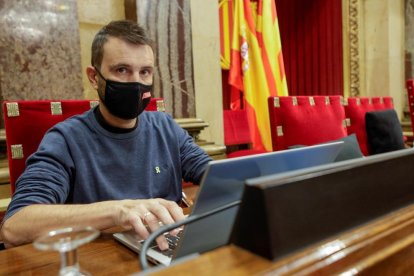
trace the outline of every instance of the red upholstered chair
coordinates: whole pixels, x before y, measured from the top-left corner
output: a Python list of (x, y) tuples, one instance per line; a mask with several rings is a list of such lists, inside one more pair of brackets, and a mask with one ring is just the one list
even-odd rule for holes
[[(82, 113), (97, 105), (99, 102), (95, 100), (63, 100), (61, 101), (47, 100), (31, 101), (7, 101), (3, 102), (3, 108), (8, 156), (11, 192), (14, 193), (15, 183), (17, 179), (25, 169), (26, 160), (32, 153), (36, 151), (41, 140), (47, 130), (57, 123), (66, 119), (74, 115)], [(145, 110), (152, 111), (165, 111), (163, 98), (153, 98)]]
[(300, 145), (312, 145), (342, 138), (348, 135), (345, 124), (345, 115), (342, 103), (342, 96), (295, 96), (269, 97), (268, 102), (271, 128), (272, 142), (273, 150), (284, 150), (291, 146)]
[(394, 108), (393, 99), (391, 96), (384, 96), (380, 97), (376, 96), (378, 97), (371, 97), (373, 106), (374, 104), (374, 109), (377, 110), (392, 109)]
[(249, 127), (248, 119), (247, 114), (245, 110), (223, 110), (224, 134), (224, 138), (225, 144), (227, 148), (227, 157), (232, 158), (242, 156), (257, 154), (267, 152), (265, 151), (251, 149), (252, 140), (251, 133)]
[(163, 98), (151, 98), (150, 102), (147, 106), (145, 110), (148, 111), (154, 111), (165, 112), (165, 104)]
[(392, 97), (351, 97), (346, 99), (345, 100), (345, 106), (344, 104), (346, 119), (347, 117), (347, 128), (348, 134), (356, 134), (361, 151), (365, 155), (369, 155), (368, 149), (368, 145), (365, 120), (365, 116), (366, 112), (388, 109), (393, 108), (393, 104)]
[(74, 115), (82, 113), (97, 105), (99, 101), (81, 100), (66, 100), (62, 101), (42, 100), (37, 101), (7, 101), (3, 102), (3, 109), (5, 126), (10, 178), (11, 191), (13, 194), (15, 187), (15, 182), (25, 168), (26, 159), (36, 150), (44, 134), (50, 127), (63, 120)]

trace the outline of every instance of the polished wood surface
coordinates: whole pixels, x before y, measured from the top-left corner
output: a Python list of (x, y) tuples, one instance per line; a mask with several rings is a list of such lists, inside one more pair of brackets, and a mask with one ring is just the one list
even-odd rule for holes
[[(259, 274), (286, 275), (334, 275), (344, 273), (348, 275), (360, 274), (365, 275), (414, 275), (414, 210), (414, 204), (360, 227), (333, 237), (291, 255), (272, 262), (268, 260), (233, 245), (226, 246), (201, 255), (193, 259), (176, 264), (170, 267), (153, 271), (157, 275), (173, 275), (177, 273), (192, 275), (252, 275)], [(103, 232), (99, 238), (79, 248), (80, 266), (94, 275), (127, 275), (140, 271), (137, 255), (114, 240), (111, 233), (120, 229), (113, 229)], [(0, 251), (0, 275), (57, 275), (59, 268), (60, 261), (58, 253), (37, 250), (31, 244)]]
[[(96, 240), (83, 246), (78, 249), (79, 256), (79, 260), (81, 268), (95, 275), (127, 275), (140, 270), (137, 254), (127, 249), (114, 240), (111, 233), (105, 232)], [(36, 249), (30, 244), (0, 251), (0, 275), (16, 275), (20, 274), (29, 275), (58, 275), (60, 264), (60, 257), (57, 252), (49, 251), (40, 251)]]

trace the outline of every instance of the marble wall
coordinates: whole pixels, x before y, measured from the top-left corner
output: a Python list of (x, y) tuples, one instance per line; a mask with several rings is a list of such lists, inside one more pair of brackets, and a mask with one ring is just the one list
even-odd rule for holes
[(374, 0), (362, 0), (361, 9), (362, 22), (360, 40), (362, 44), (362, 53), (361, 66), (364, 76), (364, 81), (361, 86), (361, 96), (393, 96), (394, 106), (400, 118), (402, 118), (404, 106), (406, 102), (404, 72), (404, 6), (404, 0), (384, 0), (380, 1)]
[(34, 99), (70, 99), (83, 98), (80, 61), (80, 52), (77, 9), (77, 0), (58, 0), (16, 1), (0, 0), (0, 58), (0, 96), (2, 100)]
[(192, 48), (194, 82), (196, 109), (197, 117), (202, 118), (209, 123), (209, 127), (202, 132), (201, 138), (209, 141), (213, 141), (217, 144), (224, 144), (223, 112), (223, 108), (222, 104), (223, 100), (220, 59), (220, 44), (219, 21), (219, 5), (218, 1), (191, 0)]
[(91, 47), (93, 39), (98, 31), (105, 25), (114, 20), (121, 20), (125, 19), (124, 0), (90, 0), (86, 1), (82, 0), (78, 0), (77, 2), (79, 26), (81, 62), (82, 72), (82, 78), (84, 97), (87, 99), (98, 99), (97, 92), (91, 85), (85, 73), (86, 69), (91, 63)]
[(193, 74), (192, 42), (191, 33), (190, 0), (178, 0), (174, 1), (166, 0), (153, 1), (141, 0), (136, 0), (136, 19), (147, 31), (149, 35), (155, 42), (156, 66), (156, 72), (154, 80), (154, 93), (156, 97), (164, 97), (167, 112), (172, 113), (175, 118), (195, 117), (196, 113), (195, 108), (195, 98)]

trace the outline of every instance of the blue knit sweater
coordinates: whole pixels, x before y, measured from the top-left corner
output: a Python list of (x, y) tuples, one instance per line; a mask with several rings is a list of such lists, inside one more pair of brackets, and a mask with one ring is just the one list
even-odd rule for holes
[(16, 183), (16, 190), (8, 209), (5, 220), (21, 208), (32, 204), (75, 203), (89, 203), (106, 200), (127, 199), (162, 198), (178, 202), (181, 198), (182, 179), (198, 184), (207, 163), (211, 160), (205, 152), (196, 145), (186, 131), (181, 128), (168, 114), (159, 112), (143, 112), (139, 117), (138, 127), (131, 132), (119, 134), (111, 133), (100, 126), (91, 110), (81, 115), (75, 116), (56, 125), (47, 132), (38, 149), (27, 161), (27, 168)]

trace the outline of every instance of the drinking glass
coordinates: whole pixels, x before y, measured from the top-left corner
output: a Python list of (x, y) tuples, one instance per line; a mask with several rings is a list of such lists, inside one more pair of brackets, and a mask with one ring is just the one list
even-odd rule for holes
[(99, 236), (99, 231), (91, 227), (79, 228), (74, 228), (70, 227), (51, 231), (45, 235), (39, 238), (34, 241), (34, 247), (40, 250), (54, 250), (60, 252), (61, 264), (59, 274), (61, 276), (67, 276), (90, 275), (89, 272), (81, 271), (79, 266), (77, 252), (78, 247), (93, 240)]

